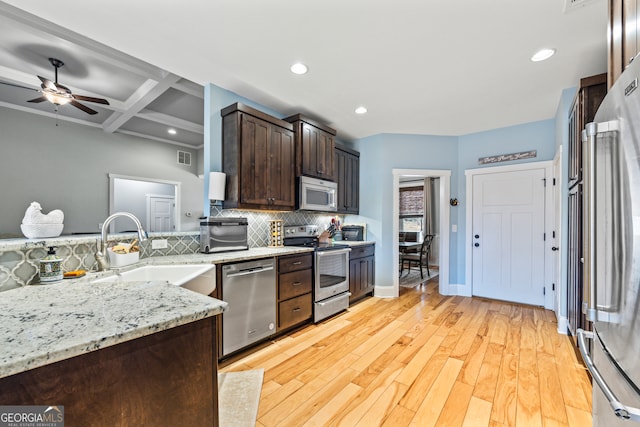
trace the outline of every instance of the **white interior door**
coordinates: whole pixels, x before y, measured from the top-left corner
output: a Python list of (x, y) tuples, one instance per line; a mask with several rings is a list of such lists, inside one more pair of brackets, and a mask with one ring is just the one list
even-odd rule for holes
[(472, 261), (472, 295), (536, 305), (544, 305), (544, 271), (545, 168), (480, 174), (473, 176)]
[(158, 232), (175, 231), (174, 217), (175, 207), (175, 198), (170, 196), (148, 195), (147, 214), (147, 227), (149, 232)]

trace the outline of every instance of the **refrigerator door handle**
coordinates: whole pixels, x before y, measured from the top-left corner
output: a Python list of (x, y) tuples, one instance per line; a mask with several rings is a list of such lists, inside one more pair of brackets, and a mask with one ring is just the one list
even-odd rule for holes
[(594, 364), (592, 360), (586, 345), (586, 339), (594, 340), (594, 333), (581, 329), (577, 330), (578, 345), (586, 366), (591, 374), (593, 379), (601, 390), (608, 401), (615, 415), (619, 418), (626, 420), (640, 421), (640, 409), (627, 406), (620, 402), (607, 384), (602, 376)]

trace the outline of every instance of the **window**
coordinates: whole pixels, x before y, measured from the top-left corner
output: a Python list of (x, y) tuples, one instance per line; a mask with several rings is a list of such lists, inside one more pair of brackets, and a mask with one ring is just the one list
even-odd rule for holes
[(399, 205), (400, 229), (402, 231), (423, 231), (424, 207), (424, 189), (421, 185), (416, 187), (410, 187), (400, 188), (400, 201)]

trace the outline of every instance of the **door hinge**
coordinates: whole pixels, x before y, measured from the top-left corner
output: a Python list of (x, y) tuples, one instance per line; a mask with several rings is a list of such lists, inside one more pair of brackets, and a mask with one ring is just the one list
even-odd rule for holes
[(543, 287), (543, 295), (546, 295), (546, 287)]
[(553, 178), (552, 183), (553, 186), (556, 186), (556, 178)]
[(556, 232), (554, 231), (552, 231), (552, 238), (554, 238), (555, 240), (556, 236)]
[(546, 233), (543, 233), (543, 241), (546, 241)]
[(546, 183), (547, 179), (545, 178), (541, 179), (543, 180), (543, 186), (546, 187)]
[(552, 286), (552, 291), (555, 291), (555, 283), (553, 283)]

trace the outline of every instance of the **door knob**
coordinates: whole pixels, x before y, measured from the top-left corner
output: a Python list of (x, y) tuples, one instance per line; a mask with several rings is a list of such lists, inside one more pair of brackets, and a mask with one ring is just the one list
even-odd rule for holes
[(559, 249), (559, 247), (554, 246), (550, 249), (553, 251), (558, 251)]
[(475, 247), (479, 247), (480, 245), (480, 244), (476, 242), (474, 245)]
[(477, 234), (473, 236), (475, 237), (473, 238), (478, 239), (479, 237), (479, 235)]

